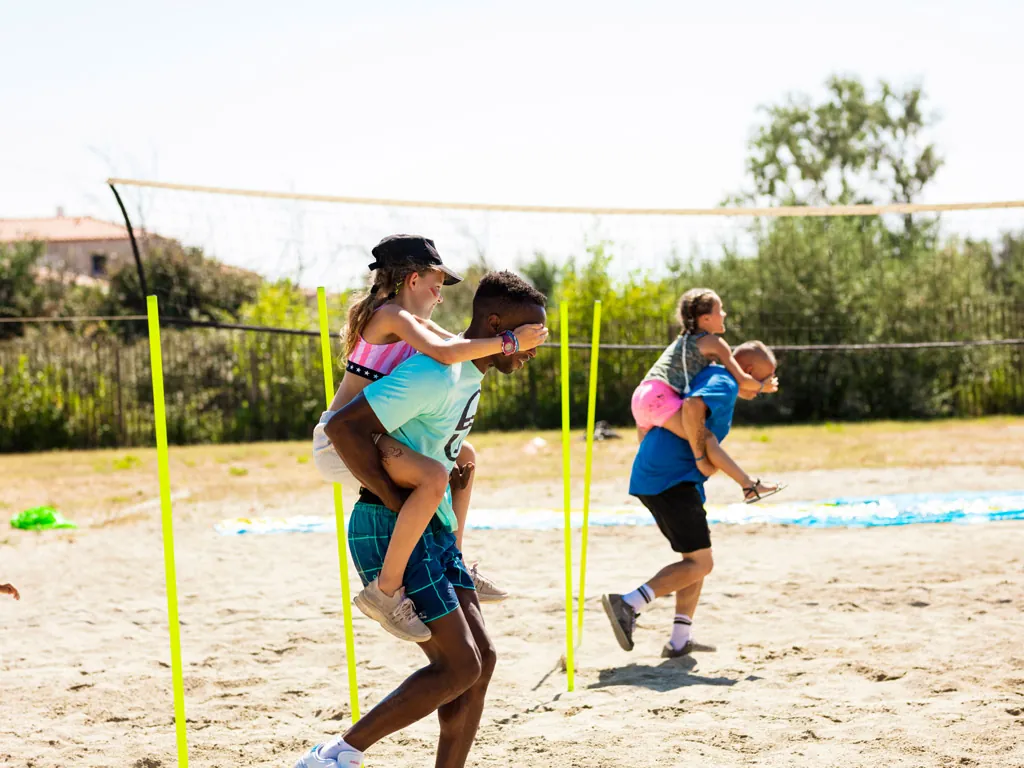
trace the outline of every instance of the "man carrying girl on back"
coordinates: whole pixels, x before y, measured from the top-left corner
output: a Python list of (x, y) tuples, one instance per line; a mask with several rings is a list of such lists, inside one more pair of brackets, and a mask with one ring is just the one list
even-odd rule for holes
[[(314, 430), (313, 445), (314, 462), (324, 479), (338, 483), (353, 476), (324, 432), (329, 420), (369, 384), (386, 376), (414, 354), (421, 353), (447, 366), (502, 354), (509, 355), (534, 349), (545, 340), (549, 331), (541, 324), (527, 324), (498, 336), (468, 339), (449, 332), (429, 320), (434, 308), (443, 301), (441, 287), (457, 284), (462, 278), (443, 263), (432, 240), (417, 236), (397, 235), (384, 238), (372, 251), (375, 261), (369, 266), (375, 277), (370, 290), (351, 305), (345, 335), (347, 369), (335, 396)], [(379, 434), (374, 442), (394, 483), (412, 490), (402, 507), (379, 575), (354, 598), (358, 608), (396, 637), (423, 643), (432, 636), (405, 593), (403, 578), (411, 553), (445, 496), (451, 481), (451, 504), (457, 521), (456, 546), (461, 550), (472, 488), (476, 454), (468, 443), (454, 446), (456, 467), (451, 474), (439, 462), (410, 449), (386, 434)], [(473, 567), (471, 573), (480, 603), (499, 602), (508, 595)]]

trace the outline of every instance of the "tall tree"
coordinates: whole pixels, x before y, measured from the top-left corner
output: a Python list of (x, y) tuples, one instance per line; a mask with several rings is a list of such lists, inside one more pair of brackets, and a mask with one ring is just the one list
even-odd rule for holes
[[(143, 260), (149, 291), (159, 297), (161, 315), (165, 317), (188, 318), (200, 320), (223, 319), (238, 319), (242, 305), (256, 300), (262, 279), (253, 273), (230, 267), (204, 255), (202, 249), (182, 246), (174, 241), (151, 251)], [(139, 287), (138, 278), (134, 265), (122, 267), (112, 275), (109, 292), (106, 298), (105, 314), (146, 314), (146, 304)]]
[[(9, 246), (0, 244), (0, 317), (11, 318), (27, 317), (40, 313), (43, 303), (43, 294), (37, 281), (36, 271), (44, 252), (44, 245), (39, 242), (25, 242)], [(21, 335), (23, 328), (22, 323), (0, 323), (0, 339)]]
[(560, 278), (560, 268), (555, 261), (546, 257), (544, 253), (537, 251), (529, 262), (521, 263), (517, 270), (530, 281), (537, 289), (551, 300), (555, 300), (554, 292)]
[(833, 76), (828, 79), (824, 99), (816, 103), (807, 95), (790, 96), (783, 104), (762, 107), (766, 120), (757, 126), (748, 146), (747, 168), (754, 187), (737, 199), (780, 205), (834, 205), (864, 203), (913, 202), (944, 163), (933, 144), (924, 139), (938, 118), (924, 111), (925, 94), (919, 85), (900, 90), (883, 80), (871, 92), (858, 78)]

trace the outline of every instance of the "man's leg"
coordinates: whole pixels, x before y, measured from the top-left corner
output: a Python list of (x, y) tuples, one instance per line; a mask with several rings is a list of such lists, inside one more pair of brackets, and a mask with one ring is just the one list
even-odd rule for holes
[(439, 708), (440, 736), (435, 768), (462, 768), (465, 764), (476, 734), (483, 711), (487, 689), (496, 663), (496, 652), (486, 631), (477, 596), (473, 590), (455, 588), (458, 599), (479, 651), (481, 672), (475, 683), (458, 697)]
[[(682, 591), (703, 580), (712, 571), (714, 563), (711, 548), (706, 548), (693, 552), (683, 553), (681, 561), (669, 565), (660, 570), (646, 584), (653, 592), (655, 598)], [(696, 598), (693, 598), (693, 605), (696, 606)], [(696, 594), (699, 598), (699, 587)]]
[[(438, 522), (432, 522), (424, 532), (414, 551), (405, 582), (417, 610), (430, 627), (432, 637), (420, 645), (429, 660), (428, 664), (414, 673), (341, 736), (319, 745), (302, 758), (295, 768), (327, 768), (321, 764), (333, 760), (346, 767), (358, 765), (364, 751), (381, 739), (417, 721), (460, 696), (477, 682), (484, 670), (484, 661), (473, 630), (467, 620), (457, 588), (472, 589), (472, 579), (458, 555), (454, 535)], [(348, 541), (354, 563), (364, 584), (373, 580), (379, 571), (395, 522), (395, 514), (381, 505), (356, 502), (349, 520)], [(487, 658), (488, 665), (493, 667), (493, 659)]]
[[(457, 458), (456, 467), (453, 471), (451, 485), (452, 506), (458, 522), (458, 529), (455, 534), (457, 547), (462, 551), (476, 467), (476, 454), (471, 444), (464, 442)], [(480, 603), (498, 603), (509, 597), (507, 592), (478, 570), (474, 564), (471, 573)]]
[(701, 490), (696, 484), (683, 482), (655, 495), (638, 495), (639, 499), (652, 514), (660, 530), (675, 552), (682, 554), (682, 560), (664, 567), (649, 580), (631, 592), (624, 594), (607, 594), (602, 596), (602, 603), (620, 647), (630, 652), (634, 646), (632, 637), (638, 615), (658, 597), (680, 591), (700, 581), (711, 572), (713, 565), (710, 534)]
[[(617, 641), (624, 650), (633, 650), (632, 636), (637, 617), (655, 598), (676, 592), (685, 591), (695, 585), (700, 585), (713, 568), (712, 549), (707, 548), (683, 554), (682, 560), (662, 568), (649, 580), (632, 592), (624, 595), (608, 594), (602, 596), (602, 603), (612, 625)], [(687, 603), (695, 606), (700, 591), (698, 586), (695, 595), (687, 597)]]
[(675, 596), (676, 610), (673, 620), (672, 631), (668, 642), (662, 651), (662, 658), (674, 658), (688, 654), (692, 649), (692, 623), (703, 584), (703, 578), (676, 592)]
[(432, 633), (431, 639), (419, 645), (429, 658), (429, 664), (415, 672), (349, 729), (344, 735), (345, 742), (360, 751), (364, 751), (381, 739), (425, 717), (470, 689), (480, 678), (483, 671), (483, 660), (464, 610), (460, 608), (428, 624)]
[(692, 620), (695, 614), (702, 588), (704, 580), (703, 578), (676, 592), (676, 614), (688, 616)]
[[(699, 488), (691, 483), (681, 483), (653, 496), (639, 495), (640, 500), (652, 514), (659, 528), (674, 550), (682, 555), (682, 559), (661, 569), (651, 579), (628, 594), (607, 594), (602, 596), (602, 602), (618, 643), (625, 651), (633, 650), (632, 637), (638, 615), (658, 597), (677, 592), (677, 614), (681, 607), (695, 610), (703, 579), (714, 569), (710, 534), (702, 494)], [(692, 620), (692, 613), (681, 614), (687, 623)]]

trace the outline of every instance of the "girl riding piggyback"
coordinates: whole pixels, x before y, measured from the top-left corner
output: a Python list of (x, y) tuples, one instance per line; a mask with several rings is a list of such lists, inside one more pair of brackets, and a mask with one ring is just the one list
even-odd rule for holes
[[(467, 339), (446, 330), (430, 320), (433, 309), (443, 301), (442, 288), (460, 283), (463, 278), (443, 263), (433, 241), (416, 235), (394, 235), (383, 239), (373, 250), (372, 283), (368, 291), (355, 297), (349, 311), (345, 337), (347, 363), (345, 374), (334, 398), (313, 431), (313, 460), (323, 478), (332, 482), (351, 482), (355, 479), (325, 434), (325, 425), (337, 412), (356, 397), (371, 382), (387, 376), (410, 357), (420, 352), (447, 366), (536, 347), (546, 339), (549, 330), (541, 325), (526, 325), (493, 338)], [(470, 443), (463, 443), (451, 476), (439, 462), (418, 453), (389, 435), (376, 435), (375, 442), (385, 468), (395, 483), (411, 492), (399, 512), (380, 574), (355, 597), (357, 607), (395, 636), (417, 642), (430, 640), (430, 630), (419, 618), (403, 587), (406, 566), (417, 544), (451, 484), (452, 507), (458, 522), (456, 541), (460, 551), (469, 507), (476, 456)], [(508, 594), (473, 567), (471, 574), (481, 603), (503, 601)]]
[[(711, 289), (695, 288), (684, 293), (679, 302), (677, 319), (682, 327), (679, 337), (668, 346), (634, 392), (631, 405), (641, 441), (652, 428), (663, 427), (695, 446), (697, 436), (688, 434), (682, 418), (682, 402), (690, 391), (690, 382), (703, 370), (714, 362), (724, 366), (739, 384), (739, 396), (748, 399), (762, 393), (775, 393), (779, 386), (775, 376), (759, 381), (742, 370), (724, 339), (726, 313), (720, 297)], [(746, 501), (756, 501), (781, 490), (777, 484), (756, 481), (751, 486), (746, 476), (712, 436), (707, 441), (706, 456), (694, 454), (699, 469), (706, 477), (720, 469), (739, 483), (743, 489)]]

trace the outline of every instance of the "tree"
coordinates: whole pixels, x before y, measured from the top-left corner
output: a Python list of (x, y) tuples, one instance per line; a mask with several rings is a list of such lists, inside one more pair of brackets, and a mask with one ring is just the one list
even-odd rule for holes
[[(925, 135), (938, 118), (923, 111), (925, 96), (920, 85), (898, 90), (882, 79), (872, 93), (858, 78), (833, 76), (827, 80), (825, 100), (815, 104), (808, 95), (790, 96), (784, 104), (763, 107), (767, 120), (756, 127), (748, 146), (747, 168), (754, 188), (727, 201), (775, 205), (828, 205), (912, 203), (941, 168), (943, 161), (933, 144), (925, 142)], [(906, 213), (901, 230), (886, 228), (886, 237), (895, 256), (905, 260), (919, 246), (932, 247), (937, 230), (934, 220), (920, 220)], [(827, 219), (813, 225), (827, 230), (831, 225)]]
[(260, 286), (253, 302), (244, 304), (239, 310), (239, 318), (244, 324), (279, 328), (305, 330), (317, 327), (317, 314), (309, 299), (300, 288), (288, 279), (272, 282), (265, 282)]
[(920, 85), (901, 90), (882, 80), (872, 94), (858, 78), (831, 76), (826, 83), (826, 98), (817, 104), (807, 95), (790, 96), (784, 104), (762, 107), (768, 119), (756, 128), (749, 145), (747, 168), (753, 182), (753, 190), (733, 199), (777, 205), (837, 205), (863, 203), (913, 202), (944, 163), (933, 144), (924, 142), (924, 135), (938, 119), (923, 112), (924, 93)]
[(1004, 232), (994, 248), (984, 240), (981, 245), (987, 250), (985, 257), (989, 287), (992, 292), (1006, 298), (1016, 311), (1024, 313), (1024, 232)]
[[(34, 316), (41, 312), (44, 300), (43, 293), (36, 279), (36, 270), (44, 252), (44, 245), (39, 242), (27, 242), (7, 246), (0, 243), (0, 317), (15, 318)], [(22, 323), (0, 323), (0, 339), (20, 336), (23, 331)]]
[(447, 330), (456, 333), (460, 332), (467, 327), (472, 318), (472, 306), (474, 294), (482, 277), (493, 269), (488, 263), (485, 254), (478, 251), (477, 258), (464, 269), (460, 270), (464, 280), (460, 284), (442, 289), (443, 303), (437, 306), (433, 312), (432, 319)]
[[(201, 248), (185, 247), (172, 242), (153, 249), (143, 261), (149, 291), (159, 298), (161, 316), (202, 320), (237, 319), (243, 305), (256, 299), (262, 279), (253, 273), (227, 266), (205, 256)], [(146, 303), (139, 287), (138, 275), (134, 265), (124, 265), (112, 275), (104, 309), (107, 315), (146, 314)]]
[(533, 284), (533, 286), (552, 301), (556, 300), (554, 293), (559, 281), (561, 271), (559, 267), (554, 261), (547, 258), (543, 253), (538, 251), (534, 255), (533, 259), (519, 266), (518, 271)]

